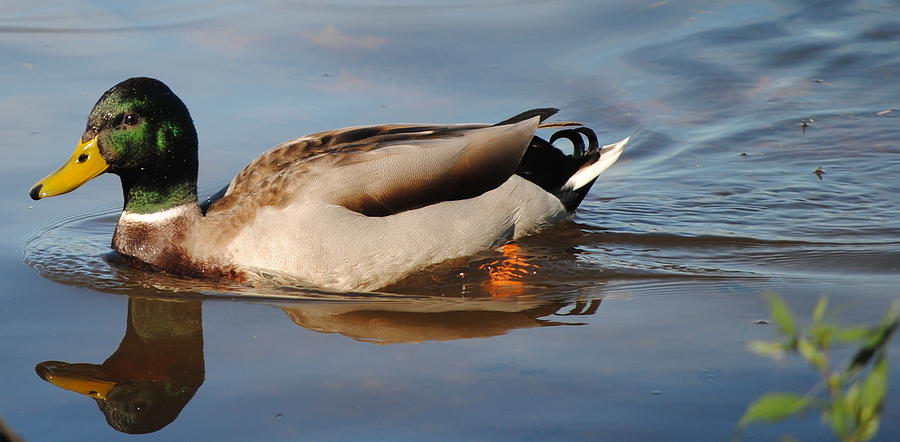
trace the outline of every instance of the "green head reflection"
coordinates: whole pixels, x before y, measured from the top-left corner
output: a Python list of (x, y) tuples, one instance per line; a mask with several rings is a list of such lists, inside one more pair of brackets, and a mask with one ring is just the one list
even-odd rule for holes
[(158, 431), (174, 421), (204, 381), (204, 368), (201, 305), (200, 301), (173, 301), (153, 299), (130, 298), (128, 306), (127, 329), (118, 349), (101, 364), (75, 363), (48, 361), (38, 364), (35, 369), (41, 378), (59, 387), (91, 397), (95, 400), (110, 426), (123, 433), (142, 434)]

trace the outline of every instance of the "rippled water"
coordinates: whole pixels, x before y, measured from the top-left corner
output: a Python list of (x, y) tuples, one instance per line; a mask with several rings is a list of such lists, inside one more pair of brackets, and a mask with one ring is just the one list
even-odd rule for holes
[[(900, 80), (900, 5), (895, 1), (604, 1), (380, 2), (332, 2), (36, 2), (6, 5), (0, 13), (0, 116), (6, 156), (2, 164), (0, 269), (7, 285), (0, 303), (0, 383), (5, 389), (0, 416), (28, 440), (109, 440), (147, 431), (160, 440), (490, 439), (726, 440), (747, 404), (767, 390), (806, 391), (816, 377), (797, 360), (776, 364), (747, 352), (747, 341), (772, 337), (772, 328), (755, 322), (767, 315), (761, 292), (779, 292), (805, 318), (819, 295), (829, 294), (844, 322), (875, 322), (898, 293), (900, 258)], [(169, 84), (189, 106), (200, 135), (200, 189), (217, 190), (257, 154), (283, 141), (324, 129), (383, 122), (490, 122), (542, 105), (561, 107), (560, 119), (584, 121), (608, 141), (633, 136), (620, 162), (603, 174), (573, 220), (507, 247), (435, 266), (377, 293), (334, 293), (286, 285), (276, 280), (265, 286), (222, 285), (149, 273), (124, 266), (108, 248), (122, 198), (116, 178), (100, 177), (72, 194), (34, 203), (26, 197), (29, 186), (68, 157), (95, 99), (112, 84), (134, 75), (156, 76)], [(829, 431), (812, 416), (780, 425), (752, 427), (745, 437), (768, 440), (790, 433), (802, 440), (821, 440)], [(74, 373), (106, 381), (105, 399), (92, 399), (57, 386)], [(879, 440), (899, 439), (897, 387), (892, 386)], [(893, 345), (893, 380), (900, 363)]]

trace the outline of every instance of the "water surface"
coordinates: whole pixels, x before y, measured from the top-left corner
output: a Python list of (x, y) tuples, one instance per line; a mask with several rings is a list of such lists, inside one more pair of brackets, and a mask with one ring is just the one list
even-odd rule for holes
[[(806, 391), (817, 379), (796, 359), (777, 364), (747, 352), (747, 341), (772, 337), (762, 292), (779, 292), (804, 317), (821, 294), (830, 295), (843, 322), (875, 322), (897, 294), (900, 241), (897, 172), (900, 168), (899, 4), (894, 1), (627, 1), (402, 2), (389, 6), (363, 0), (331, 2), (80, 2), (8, 5), (0, 15), (0, 111), (4, 146), (0, 272), (8, 282), (0, 303), (0, 379), (6, 393), (0, 403), (0, 416), (28, 440), (118, 440), (143, 431), (160, 440), (487, 439), (725, 440), (748, 403), (768, 390)], [(607, 142), (631, 135), (633, 140), (618, 164), (603, 174), (573, 220), (504, 248), (431, 268), (378, 293), (332, 293), (271, 283), (263, 288), (205, 283), (130, 269), (110, 255), (109, 242), (122, 200), (116, 177), (102, 176), (69, 195), (37, 202), (27, 199), (28, 187), (66, 159), (82, 131), (87, 113), (102, 92), (125, 77), (154, 76), (168, 83), (189, 107), (200, 134), (200, 190), (211, 194), (261, 152), (287, 139), (336, 127), (385, 122), (491, 122), (533, 107), (560, 106), (559, 118), (588, 123)], [(746, 438), (769, 440), (788, 433), (802, 440), (821, 440), (829, 431), (813, 416), (779, 425), (750, 428)], [(898, 386), (892, 384), (878, 441), (900, 439)], [(104, 381), (79, 394), (43, 380), (78, 376)], [(500, 285), (491, 276), (498, 271), (518, 276)], [(893, 378), (898, 379), (898, 347), (892, 346)]]

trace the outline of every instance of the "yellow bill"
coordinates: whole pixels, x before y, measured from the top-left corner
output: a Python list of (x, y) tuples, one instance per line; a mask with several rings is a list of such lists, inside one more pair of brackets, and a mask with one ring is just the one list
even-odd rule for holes
[(45, 380), (61, 388), (72, 391), (97, 399), (106, 400), (109, 392), (116, 384), (116, 382), (96, 379), (75, 375), (61, 375), (47, 374)]
[(88, 141), (79, 144), (70, 158), (63, 166), (34, 185), (30, 192), (31, 198), (35, 200), (67, 193), (77, 188), (106, 171), (109, 165), (101, 155), (99, 150), (97, 136)]

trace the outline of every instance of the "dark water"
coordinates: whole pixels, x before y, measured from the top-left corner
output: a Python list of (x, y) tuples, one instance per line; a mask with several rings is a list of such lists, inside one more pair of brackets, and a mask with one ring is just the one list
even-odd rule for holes
[[(748, 341), (772, 337), (773, 327), (755, 323), (768, 315), (761, 292), (778, 292), (804, 317), (821, 294), (828, 294), (844, 323), (875, 322), (898, 293), (900, 258), (900, 20), (898, 1), (660, 1), (583, 1), (405, 2), (386, 7), (378, 2), (107, 2), (6, 4), (0, 13), (0, 134), (3, 138), (0, 270), (7, 284), (0, 301), (1, 417), (28, 440), (103, 440), (132, 438), (124, 432), (148, 432), (159, 440), (481, 439), (728, 440), (746, 405), (767, 390), (805, 391), (817, 381), (812, 371), (793, 359), (777, 364), (747, 352)], [(561, 119), (585, 121), (607, 142), (633, 136), (620, 162), (603, 174), (575, 219), (507, 248), (438, 266), (376, 294), (314, 292), (278, 285), (253, 288), (202, 283), (129, 269), (110, 257), (108, 244), (122, 198), (115, 177), (100, 177), (72, 194), (34, 203), (26, 190), (68, 156), (98, 95), (121, 79), (139, 74), (166, 80), (189, 106), (201, 137), (201, 189), (215, 191), (257, 154), (287, 139), (330, 128), (381, 122), (496, 122), (529, 107), (558, 106)], [(772, 440), (786, 434), (817, 441), (830, 434), (815, 415), (778, 425), (750, 428), (746, 440)], [(900, 348), (893, 346), (891, 387), (879, 440), (898, 440)], [(75, 374), (103, 380), (101, 402), (41, 380)], [(491, 284), (490, 273), (498, 270), (523, 275), (510, 284)]]

